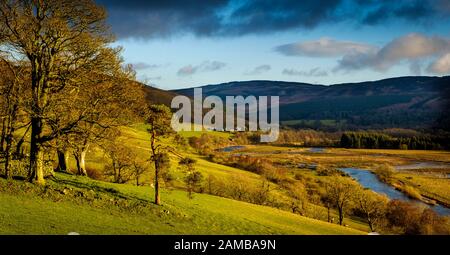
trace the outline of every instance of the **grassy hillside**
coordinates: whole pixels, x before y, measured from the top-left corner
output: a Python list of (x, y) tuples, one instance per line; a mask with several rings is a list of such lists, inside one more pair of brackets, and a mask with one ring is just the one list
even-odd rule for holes
[[(237, 183), (249, 189), (254, 190), (260, 187), (264, 179), (261, 175), (234, 167), (224, 165), (212, 162), (205, 157), (200, 155), (192, 148), (188, 146), (184, 148), (177, 148), (178, 153), (183, 156), (192, 158), (196, 160), (195, 168), (203, 175), (206, 184), (210, 175), (218, 182), (232, 190), (234, 189)], [(126, 146), (135, 152), (140, 158), (145, 159), (150, 157), (150, 146), (149, 135), (146, 130), (147, 126), (142, 124), (137, 124), (132, 127), (123, 128), (120, 140)], [(174, 180), (169, 184), (162, 182), (163, 187), (167, 188), (185, 190), (185, 185), (184, 181), (185, 174), (178, 164), (179, 158), (172, 154), (171, 167), (171, 173)], [(87, 157), (87, 167), (99, 172), (104, 172), (105, 165), (109, 164), (109, 160), (100, 149), (92, 149), (91, 152)], [(271, 187), (271, 196), (279, 203), (283, 203), (285, 208), (289, 201), (289, 196), (285, 189), (274, 183), (270, 183)], [(223, 138), (227, 140), (232, 139), (232, 133), (209, 131), (201, 132), (179, 132), (183, 137), (188, 138), (194, 136), (199, 137), (203, 132), (216, 137)], [(349, 217), (345, 221), (351, 228), (366, 231), (368, 228), (366, 223), (359, 219), (354, 219)], [(327, 212), (325, 208), (311, 204), (311, 210), (315, 211), (314, 218), (323, 220), (326, 219)], [(140, 177), (140, 182), (148, 186), (152, 184), (154, 176), (151, 166), (148, 166), (149, 170)], [(258, 145), (259, 146), (247, 146), (252, 151), (256, 151), (260, 150), (273, 152), (274, 149), (285, 150), (291, 149), (288, 147), (278, 147)], [(71, 162), (72, 168), (75, 169), (75, 162)], [(336, 216), (336, 212), (333, 210), (331, 215)], [(134, 184), (134, 180), (130, 180), (129, 184)], [(288, 207), (283, 209), (290, 210)]]
[(162, 194), (163, 206), (157, 206), (151, 203), (153, 192), (150, 187), (137, 187), (132, 185), (107, 183), (66, 174), (57, 174), (53, 180), (49, 181), (47, 187), (40, 187), (21, 181), (13, 181), (9, 183), (5, 179), (0, 180), (0, 234), (66, 234), (73, 231), (83, 234), (365, 234), (363, 232), (316, 220), (268, 207), (255, 205), (228, 199), (202, 194), (196, 194), (193, 200), (188, 199), (185, 192), (176, 190), (170, 191), (165, 190)]
[[(55, 180), (49, 180), (47, 188), (40, 188), (24, 182), (14, 182), (14, 185), (9, 185), (2, 179), (0, 185), (0, 202), (3, 206), (0, 210), (0, 219), (5, 220), (0, 226), (0, 232), (7, 233), (64, 233), (72, 231), (83, 233), (115, 233), (120, 234), (147, 233), (160, 234), (158, 233), (225, 234), (239, 233), (246, 234), (264, 234), (268, 233), (291, 234), (341, 234), (364, 233), (354, 229), (367, 230), (366, 224), (350, 218), (346, 222), (352, 229), (304, 217), (282, 210), (204, 194), (195, 194), (194, 200), (189, 200), (184, 189), (184, 174), (178, 165), (179, 158), (173, 156), (171, 171), (175, 179), (170, 187), (163, 183), (164, 189), (162, 196), (163, 207), (154, 206), (151, 202), (153, 198), (153, 191), (151, 187), (153, 173), (150, 168), (139, 180), (146, 186), (135, 187), (133, 179), (127, 184), (114, 184), (72, 175), (58, 174)], [(262, 179), (258, 174), (236, 168), (215, 163), (198, 154), (190, 146), (183, 149), (177, 148), (180, 154), (197, 160), (196, 167), (205, 177), (212, 176), (223, 183), (238, 182), (249, 187), (260, 187)], [(149, 136), (145, 125), (137, 124), (132, 127), (123, 128), (119, 140), (142, 159), (149, 158)], [(103, 173), (110, 160), (99, 147), (92, 147), (87, 156), (87, 167), (93, 172)], [(272, 195), (280, 201), (286, 200), (285, 191), (272, 182)], [(215, 132), (208, 133), (228, 140), (232, 138), (231, 133)], [(201, 132), (180, 132), (183, 137), (199, 136)], [(70, 159), (71, 168), (75, 170), (75, 161)], [(316, 212), (325, 213), (325, 209), (317, 207)], [(108, 176), (100, 176), (101, 179), (108, 179)]]

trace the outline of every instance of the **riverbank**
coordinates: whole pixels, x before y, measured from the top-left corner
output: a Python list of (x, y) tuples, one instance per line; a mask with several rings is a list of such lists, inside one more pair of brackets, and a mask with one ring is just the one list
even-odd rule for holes
[(386, 182), (384, 178), (380, 178), (375, 171), (357, 168), (340, 168), (338, 169), (349, 175), (354, 179), (360, 183), (364, 188), (367, 188), (381, 194), (385, 194), (389, 199), (394, 199), (406, 201), (415, 203), (425, 205), (429, 207), (434, 210), (438, 214), (446, 216), (450, 215), (450, 209), (444, 204), (429, 198), (420, 195), (420, 193), (418, 197), (414, 192), (416, 190), (412, 190), (405, 185), (394, 181), (390, 181)]

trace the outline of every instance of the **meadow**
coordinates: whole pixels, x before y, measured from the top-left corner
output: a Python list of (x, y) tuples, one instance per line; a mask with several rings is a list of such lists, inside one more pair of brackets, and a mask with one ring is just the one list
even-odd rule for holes
[(0, 234), (66, 234), (70, 232), (76, 232), (82, 234), (364, 234), (364, 232), (304, 217), (277, 209), (204, 194), (196, 194), (193, 200), (189, 199), (184, 191), (176, 190), (165, 190), (162, 195), (163, 201), (163, 206), (157, 206), (152, 203), (153, 190), (149, 187), (141, 187), (125, 184), (116, 184), (92, 180), (90, 178), (58, 173), (48, 184), (45, 188), (36, 186), (22, 181), (14, 181), (10, 183), (0, 178)]
[[(331, 218), (338, 218), (338, 212), (333, 208), (329, 211), (316, 199), (314, 194), (323, 189), (323, 181), (331, 170), (343, 167), (358, 167), (370, 170), (381, 164), (407, 165), (418, 161), (449, 163), (450, 153), (441, 151), (368, 150), (360, 149), (326, 148), (318, 151), (300, 147), (244, 144), (242, 149), (225, 152), (212, 143), (214, 154), (224, 158), (242, 156), (260, 159), (268, 162), (285, 173), (281, 182), (274, 180), (267, 182), (267, 176), (226, 162), (219, 162), (187, 145), (180, 146), (166, 141), (166, 145), (176, 148), (178, 153), (170, 156), (171, 165), (170, 170), (172, 181), (163, 183), (162, 206), (153, 205), (153, 173), (150, 162), (150, 143), (146, 125), (136, 124), (130, 127), (123, 127), (117, 140), (142, 159), (146, 159), (148, 170), (143, 173), (137, 187), (132, 177), (124, 184), (112, 183), (112, 177), (104, 173), (111, 160), (101, 147), (92, 147), (86, 157), (90, 178), (75, 175), (76, 164), (73, 159), (69, 159), (70, 173), (55, 173), (44, 188), (20, 181), (8, 182), (1, 178), (0, 203), (1, 232), (18, 234), (29, 233), (37, 234), (41, 233), (62, 234), (74, 231), (84, 234), (305, 234), (363, 234), (369, 231), (367, 221), (349, 213), (344, 220), (344, 226), (326, 222)], [(402, 184), (412, 187), (424, 196), (445, 204), (449, 201), (449, 179), (427, 174), (418, 170), (404, 170), (394, 173), (394, 179)], [(188, 198), (184, 180), (185, 172), (177, 162), (184, 157), (195, 159), (195, 167), (203, 176), (204, 184), (192, 199)], [(292, 192), (290, 187), (302, 185), (314, 195), (304, 205), (301, 213), (291, 211)], [(237, 145), (234, 134), (214, 131), (198, 132), (180, 132), (181, 136), (186, 140), (206, 134), (222, 141), (221, 146)], [(234, 195), (235, 189), (240, 188), (242, 192), (259, 192), (266, 182), (270, 188), (270, 199), (261, 203)], [(206, 190), (211, 178), (231, 192), (213, 192)]]

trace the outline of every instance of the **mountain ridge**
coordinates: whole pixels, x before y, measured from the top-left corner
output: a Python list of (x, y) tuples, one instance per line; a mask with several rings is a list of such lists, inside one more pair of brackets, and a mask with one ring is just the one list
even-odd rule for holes
[[(308, 83), (262, 80), (241, 81), (218, 84), (209, 84), (195, 88), (202, 88), (203, 96), (215, 95), (221, 97), (242, 95), (243, 96), (280, 96), (280, 117), (281, 121), (294, 120), (319, 120), (330, 119), (338, 121), (345, 121), (352, 128), (367, 127), (397, 127), (426, 128), (435, 126), (448, 105), (450, 92), (450, 76), (404, 76), (378, 80), (353, 83), (342, 83), (330, 85), (316, 85)], [(192, 97), (194, 88), (172, 90), (175, 93)]]

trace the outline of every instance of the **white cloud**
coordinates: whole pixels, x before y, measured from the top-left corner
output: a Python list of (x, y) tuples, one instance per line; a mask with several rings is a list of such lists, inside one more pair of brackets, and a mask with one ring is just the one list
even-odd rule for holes
[[(284, 55), (293, 56), (324, 57), (340, 57), (338, 64), (332, 71), (347, 71), (365, 69), (370, 69), (382, 72), (389, 70), (391, 67), (405, 62), (409, 64), (410, 71), (415, 74), (420, 74), (422, 70), (421, 66), (429, 61), (433, 61), (426, 70), (428, 73), (445, 74), (450, 73), (449, 61), (450, 47), (450, 39), (437, 36), (431, 36), (415, 33), (411, 33), (394, 39), (382, 47), (377, 47), (369, 44), (347, 41), (340, 41), (329, 38), (322, 38), (316, 41), (309, 41), (283, 45), (277, 47), (276, 50)], [(296, 73), (292, 70), (286, 70), (285, 74)], [(307, 75), (307, 72), (300, 72), (299, 74)]]
[(207, 72), (220, 70), (226, 66), (226, 63), (221, 62), (217, 61), (204, 61), (204, 62), (198, 65), (192, 66), (194, 65), (187, 65), (179, 69), (177, 73), (180, 76), (185, 76), (192, 75), (198, 72)]
[(371, 53), (377, 51), (377, 47), (372, 45), (367, 44), (348, 41), (340, 41), (325, 37), (315, 41), (309, 41), (287, 44), (276, 47), (275, 50), (285, 55), (290, 56), (296, 56), (319, 57), (338, 57), (351, 54), (359, 54), (363, 53), (366, 54)]
[(442, 56), (432, 63), (431, 63), (427, 69), (428, 72), (439, 74), (450, 74), (450, 53), (448, 53)]
[(382, 48), (375, 56), (373, 64), (376, 69), (385, 70), (403, 60), (414, 60), (428, 57), (450, 51), (450, 41), (446, 39), (438, 37), (429, 37), (419, 34), (414, 33), (395, 39)]

